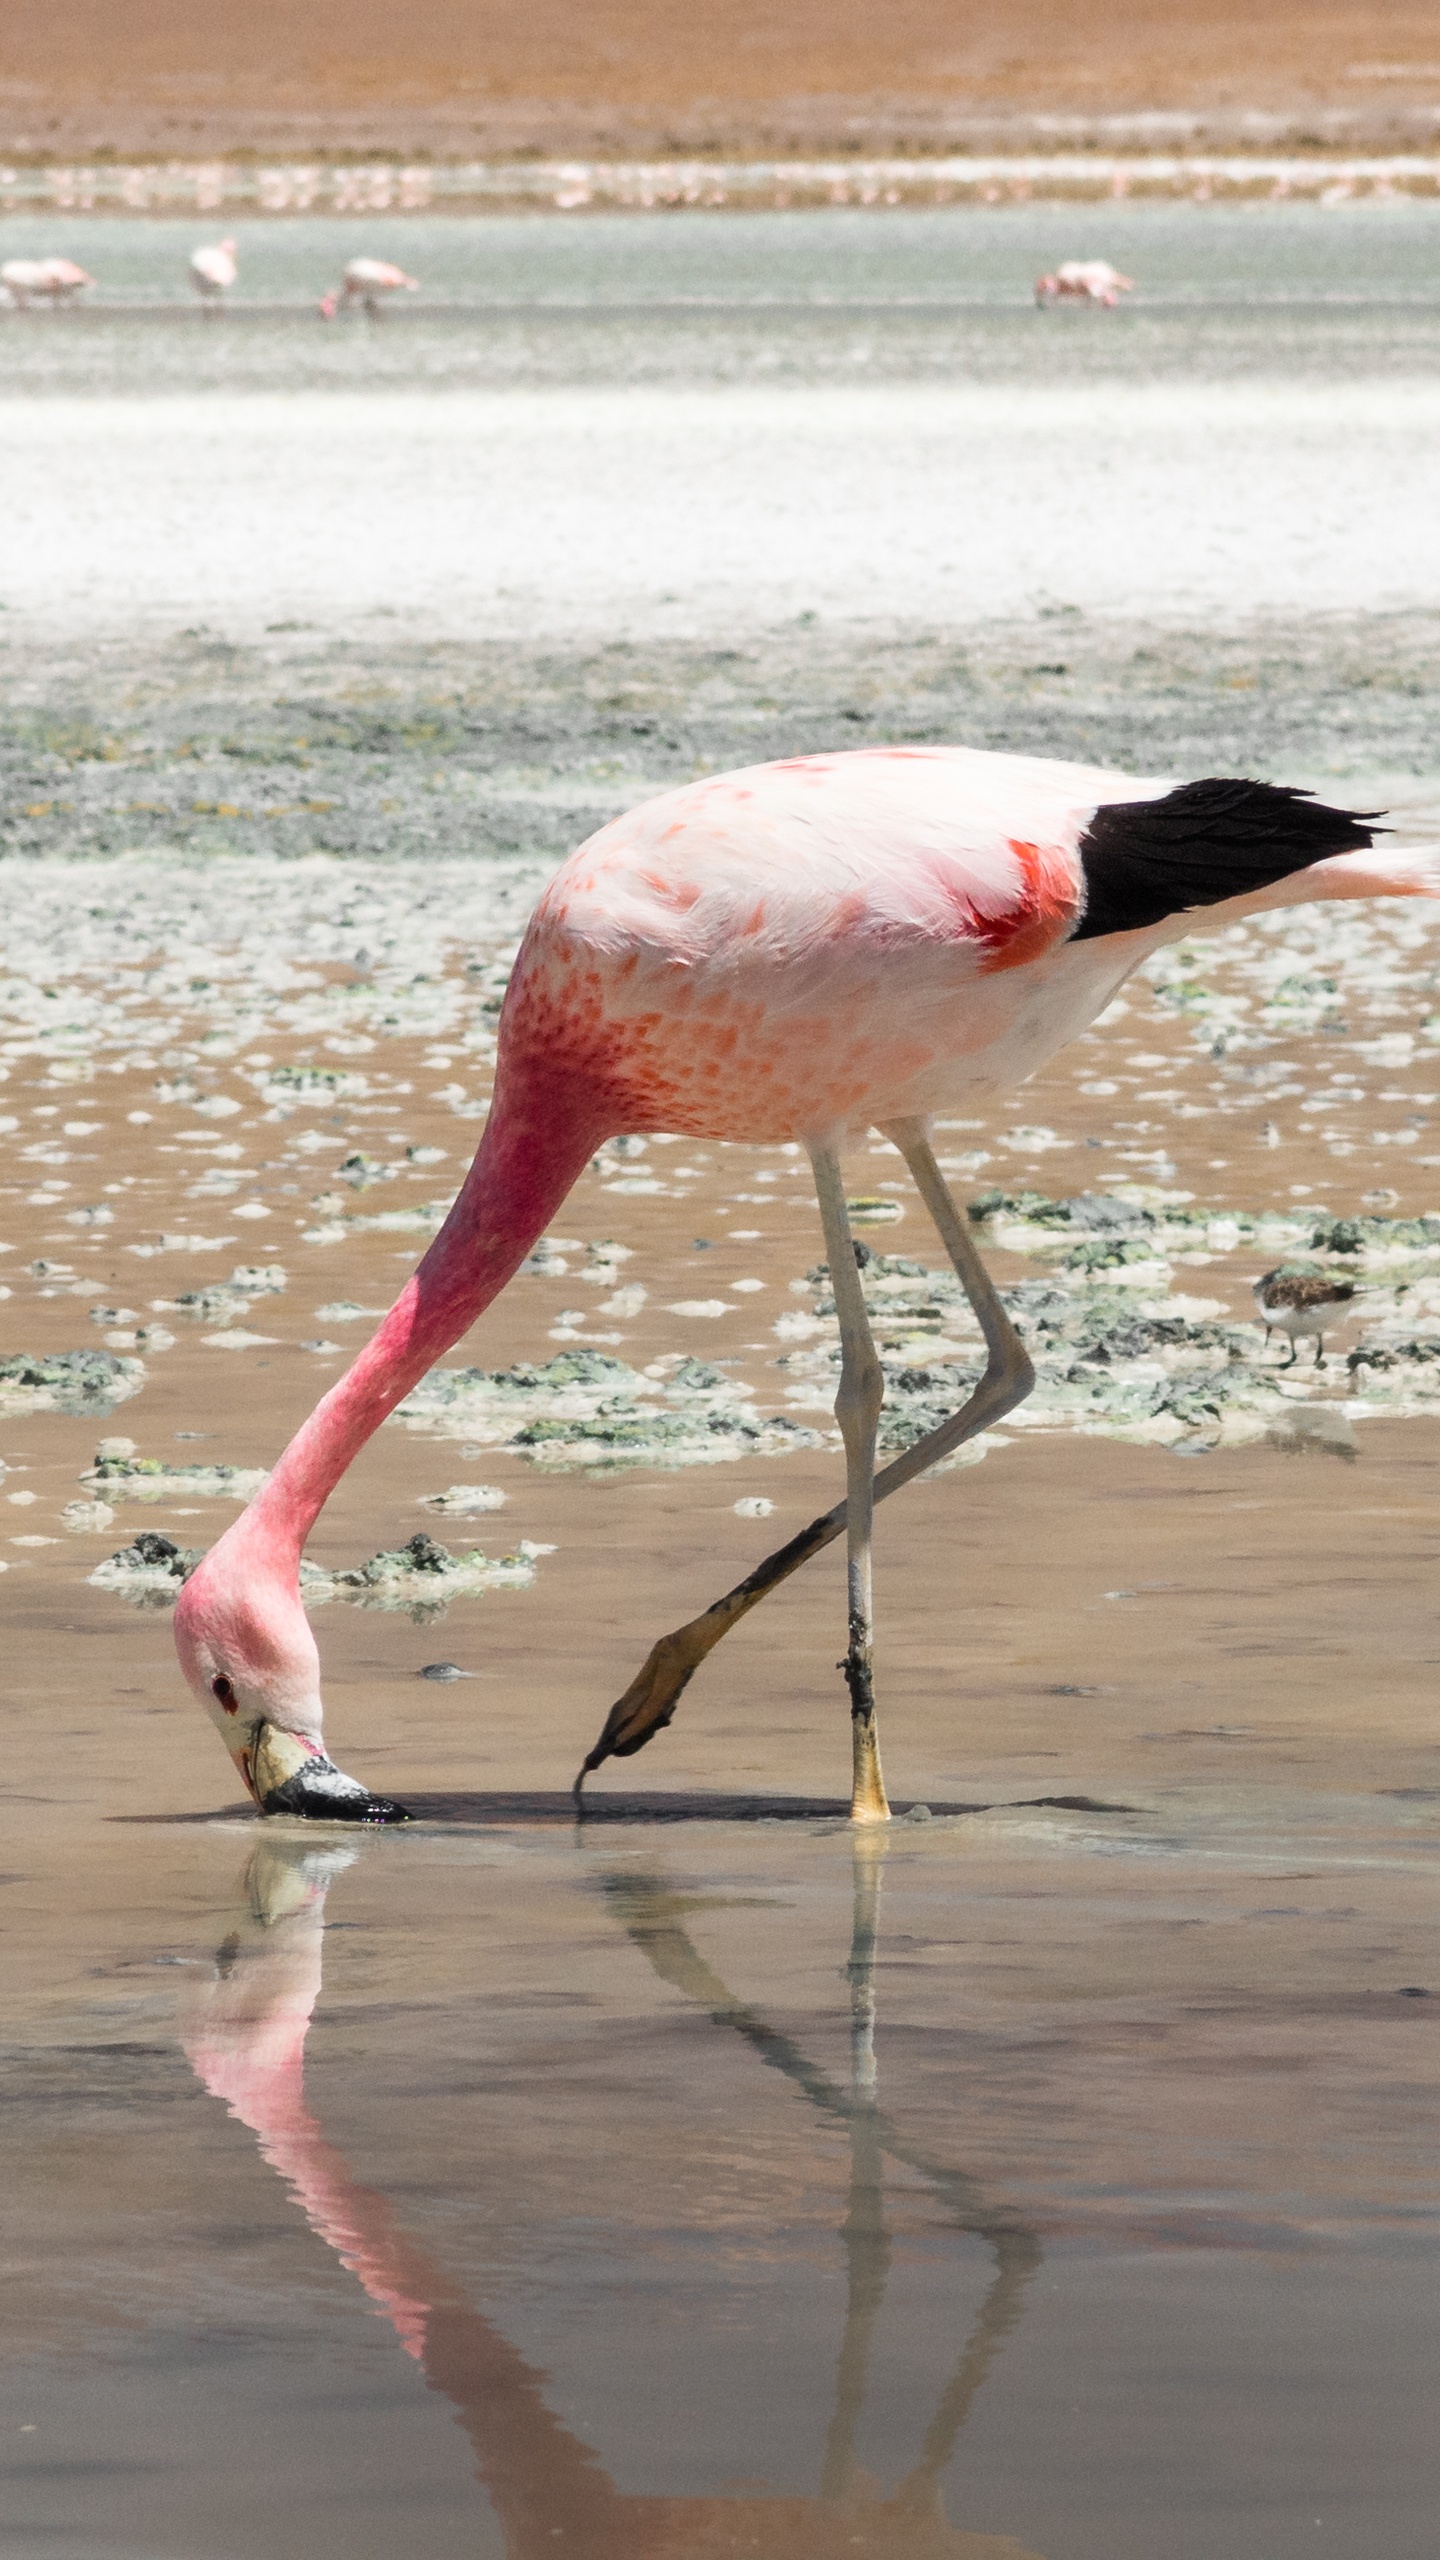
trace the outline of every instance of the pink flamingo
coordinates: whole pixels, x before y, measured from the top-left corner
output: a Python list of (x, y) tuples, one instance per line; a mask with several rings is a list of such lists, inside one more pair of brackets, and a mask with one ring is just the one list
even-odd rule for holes
[[(326, 1499), (373, 1431), (502, 1290), (605, 1138), (645, 1130), (750, 1142), (803, 1141), (812, 1163), (842, 1342), (837, 1414), (845, 1447), (847, 1496), (689, 1625), (662, 1638), (612, 1712), (581, 1773), (636, 1750), (669, 1719), (690, 1676), (731, 1625), (819, 1548), (846, 1534), (853, 1819), (886, 1819), (871, 1671), (872, 1506), (1020, 1402), (1034, 1374), (938, 1168), (927, 1134), (930, 1115), (1019, 1083), (1096, 1016), (1141, 959), (1210, 910), (1216, 923), (1312, 899), (1440, 893), (1440, 848), (1377, 849), (1365, 821), (1294, 790), (1234, 779), (1168, 784), (1090, 768), (955, 749), (902, 747), (805, 757), (686, 785), (609, 824), (570, 858), (542, 895), (517, 958), (502, 1013), (493, 1103), (477, 1154), (444, 1226), (371, 1342), (296, 1434), (252, 1504), (203, 1560), (179, 1598), (175, 1630), (183, 1669), (263, 1809), (362, 1821), (405, 1817), (334, 1767), (324, 1751), (318, 1653), (297, 1589), (301, 1549)], [(983, 1330), (988, 1367), (962, 1411), (874, 1475), (882, 1383), (849, 1229), (840, 1159), (848, 1136), (874, 1126), (891, 1136), (907, 1163)]]
[(218, 309), (227, 293), (233, 288), (238, 278), (237, 243), (232, 237), (214, 245), (201, 247), (192, 254), (189, 267), (191, 283), (206, 309)]
[(1035, 288), (1035, 301), (1042, 309), (1059, 300), (1076, 300), (1094, 303), (1110, 309), (1117, 307), (1119, 296), (1134, 289), (1134, 283), (1106, 261), (1066, 261), (1055, 271), (1038, 279)]
[(349, 309), (359, 302), (370, 317), (378, 317), (383, 307), (384, 298), (398, 291), (419, 289), (418, 280), (392, 264), (366, 258), (356, 258), (347, 263), (340, 286), (323, 297), (319, 305), (321, 316), (328, 320), (334, 319), (340, 306)]
[(33, 300), (61, 305), (95, 283), (95, 279), (74, 262), (59, 256), (41, 260), (14, 259), (0, 266), (0, 280), (18, 309), (27, 309)]

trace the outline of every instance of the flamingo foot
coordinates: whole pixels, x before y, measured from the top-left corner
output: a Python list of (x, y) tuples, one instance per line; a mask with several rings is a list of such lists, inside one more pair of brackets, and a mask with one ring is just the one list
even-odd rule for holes
[(263, 1813), (326, 1821), (376, 1825), (408, 1822), (412, 1816), (395, 1800), (375, 1795), (339, 1769), (324, 1755), (268, 1723), (259, 1728), (251, 1747), (250, 1768), (253, 1791)]
[(662, 1638), (653, 1648), (640, 1672), (611, 1710), (599, 1740), (586, 1757), (572, 1787), (578, 1808), (586, 1777), (611, 1757), (631, 1757), (671, 1721), (684, 1689), (711, 1646), (698, 1640), (702, 1620)]
[(582, 1811), (585, 1778), (610, 1759), (633, 1756), (670, 1723), (690, 1679), (727, 1631), (767, 1594), (845, 1529), (846, 1509), (844, 1502), (822, 1515), (759, 1564), (742, 1581), (700, 1615), (658, 1640), (627, 1689), (611, 1708), (600, 1737), (583, 1762), (572, 1789), (578, 1811)]

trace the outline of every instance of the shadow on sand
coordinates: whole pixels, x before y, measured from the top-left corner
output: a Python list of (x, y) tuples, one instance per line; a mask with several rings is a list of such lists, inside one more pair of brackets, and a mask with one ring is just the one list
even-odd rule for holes
[[(570, 1790), (434, 1791), (406, 1789), (403, 1800), (414, 1822), (453, 1827), (496, 1825), (558, 1828), (705, 1823), (838, 1822), (850, 1827), (849, 1798), (809, 1798), (699, 1790), (667, 1792), (587, 1794), (578, 1803)], [(892, 1811), (896, 1822), (959, 1818), (999, 1811), (1049, 1809), (1094, 1814), (1129, 1814), (1138, 1808), (1078, 1794), (993, 1801), (893, 1800)], [(265, 1820), (267, 1832), (298, 1842), (304, 1837), (357, 1836), (357, 1826), (263, 1817), (251, 1805), (232, 1804), (172, 1813), (110, 1816), (116, 1824), (160, 1827), (226, 1823), (252, 1827)]]

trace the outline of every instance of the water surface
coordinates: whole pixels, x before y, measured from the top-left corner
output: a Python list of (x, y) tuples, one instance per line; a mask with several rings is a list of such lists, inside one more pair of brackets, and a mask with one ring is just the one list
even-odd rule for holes
[[(240, 282), (224, 322), (196, 308), (186, 272), (191, 248), (218, 228), (176, 218), (10, 215), (0, 236), (4, 256), (70, 255), (97, 279), (95, 294), (63, 315), (9, 315), (0, 337), (0, 386), (16, 392), (288, 389), (572, 383), (907, 380), (1047, 383), (1289, 375), (1318, 383), (1434, 371), (1440, 315), (1436, 260), (1440, 205), (1410, 200), (1348, 207), (1139, 205), (737, 214), (252, 219), (227, 226), (239, 244)], [(420, 280), (420, 294), (396, 296), (380, 322), (319, 323), (315, 304), (355, 254), (393, 260)], [(1070, 256), (1107, 257), (1135, 281), (1120, 312), (1033, 309), (1034, 280)]]

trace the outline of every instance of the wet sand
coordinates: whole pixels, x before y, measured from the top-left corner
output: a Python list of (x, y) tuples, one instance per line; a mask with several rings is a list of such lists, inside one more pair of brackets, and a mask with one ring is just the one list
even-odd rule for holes
[[(5, 965), (0, 992), (0, 1578), (7, 1636), (3, 2548), (28, 2560), (481, 2553), (903, 2555), (905, 2560), (1290, 2560), (1302, 2551), (1421, 2560), (1433, 2544), (1435, 1854), (1434, 1547), (1440, 1312), (1440, 1082), (1434, 926), (1417, 906), (1300, 912), (1167, 954), (1071, 1052), (1001, 1109), (942, 1127), (942, 1159), (1041, 1358), (1037, 1398), (968, 1464), (910, 1489), (879, 1515), (881, 1731), (898, 1819), (874, 1845), (849, 1836), (840, 1567), (832, 1550), (727, 1639), (647, 1754), (599, 1774), (577, 1827), (569, 1781), (644, 1649), (836, 1497), (833, 1332), (803, 1156), (678, 1142), (603, 1149), (525, 1273), (351, 1471), (311, 1541), (332, 1744), (344, 1764), (415, 1809), (409, 1832), (358, 1840), (253, 1821), (172, 1663), (167, 1556), (201, 1549), (330, 1381), (434, 1231), (479, 1135), (509, 955), (548, 864), (614, 807), (700, 769), (873, 736), (952, 736), (1177, 772), (1263, 770), (1435, 832), (1434, 617), (1415, 609), (1381, 614), (1358, 564), (1321, 614), (1282, 610), (1283, 544), (1245, 562), (1244, 607), (1167, 617), (1149, 564), (1125, 613), (1059, 595), (971, 625), (886, 607), (803, 621), (698, 611), (656, 629), (629, 599), (595, 640), (518, 605), (477, 635), (319, 605), (313, 629), (253, 630), (198, 547), (182, 620), (119, 615), (116, 552), (4, 635)], [(974, 1347), (897, 1159), (878, 1144), (851, 1157), (897, 1432), (963, 1379)], [(1349, 1283), (1321, 1368), (1262, 1341), (1250, 1284), (1294, 1256)], [(457, 1578), (405, 1560), (416, 1535), (486, 1563)]]

